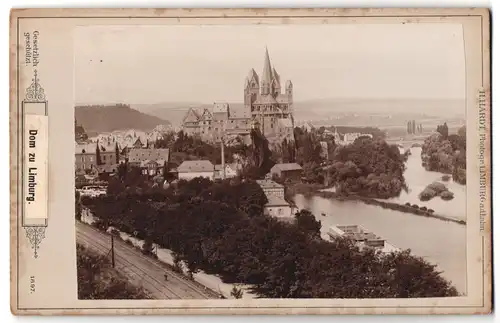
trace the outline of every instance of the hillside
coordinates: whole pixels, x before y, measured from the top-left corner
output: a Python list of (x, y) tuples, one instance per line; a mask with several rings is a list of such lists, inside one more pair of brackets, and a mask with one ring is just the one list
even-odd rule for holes
[(131, 108), (127, 105), (117, 104), (119, 105), (106, 106), (102, 105), (82, 106), (75, 106), (75, 118), (78, 124), (83, 126), (87, 133), (90, 134), (106, 132), (110, 132), (115, 130), (134, 129), (146, 131), (151, 130), (158, 125), (170, 125), (170, 122), (138, 111)]

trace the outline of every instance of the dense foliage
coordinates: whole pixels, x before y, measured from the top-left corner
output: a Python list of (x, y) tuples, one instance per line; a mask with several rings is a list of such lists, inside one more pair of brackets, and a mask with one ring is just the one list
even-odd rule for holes
[(450, 191), (448, 189), (443, 183), (438, 182), (434, 182), (430, 184), (419, 194), (419, 199), (422, 201), (427, 201), (437, 196), (439, 196), (444, 200), (450, 200), (454, 198), (454, 194)]
[(139, 288), (134, 287), (117, 271), (112, 267), (107, 257), (94, 254), (84, 246), (77, 244), (77, 265), (78, 287), (78, 299), (146, 299), (150, 298), (146, 292)]
[(401, 154), (397, 146), (393, 145), (389, 145), (383, 140), (372, 139), (367, 137), (360, 137), (351, 144), (337, 148), (333, 157), (333, 164), (328, 168), (327, 175), (327, 182), (336, 187), (336, 191), (341, 194), (355, 194), (368, 197), (388, 198), (389, 197), (398, 196), (402, 189), (406, 188), (405, 180), (403, 174), (405, 168), (404, 161), (405, 156)]
[[(220, 144), (218, 145), (208, 143), (203, 141), (200, 137), (187, 135), (182, 130), (176, 134), (170, 133), (164, 134), (162, 138), (158, 139), (155, 144), (156, 148), (171, 148), (171, 161), (178, 166), (183, 160), (192, 160), (196, 159), (209, 160), (214, 164), (221, 164), (221, 153), (222, 149)], [(241, 143), (235, 146), (226, 146), (224, 152), (225, 161), (228, 163), (233, 163), (234, 154), (239, 153), (245, 153), (247, 147)]]
[(283, 223), (271, 217), (263, 216), (262, 209), (267, 200), (257, 184), (251, 181), (226, 181), (213, 183), (201, 177), (188, 182), (182, 181), (165, 189), (153, 188), (137, 193), (121, 192), (117, 194), (90, 199), (85, 199), (84, 203), (101, 221), (97, 224), (103, 229), (111, 225), (145, 240), (153, 242), (171, 250), (186, 264), (191, 273), (202, 270), (210, 274), (218, 274), (225, 282), (251, 284), (255, 293), (260, 297), (277, 298), (435, 297), (458, 295), (456, 290), (440, 276), (433, 266), (422, 259), (411, 256), (408, 251), (386, 255), (367, 249), (361, 250), (349, 240), (342, 238), (329, 242), (319, 239), (320, 225), (308, 211), (301, 211), (296, 215), (297, 221), (289, 224)]
[(449, 134), (446, 123), (437, 127), (437, 132), (426, 138), (423, 146), (421, 155), (423, 166), (430, 171), (436, 171), (452, 175), (453, 180), (461, 184), (465, 185), (466, 181), (466, 131), (465, 126), (459, 129), (457, 134)]

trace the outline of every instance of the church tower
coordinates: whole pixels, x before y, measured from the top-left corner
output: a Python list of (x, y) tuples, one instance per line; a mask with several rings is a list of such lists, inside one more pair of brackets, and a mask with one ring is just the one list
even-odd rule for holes
[(291, 81), (289, 80), (287, 80), (285, 86), (285, 94), (287, 98), (288, 102), (288, 113), (291, 115), (289, 116), (293, 116), (293, 85)]
[(271, 87), (273, 83), (273, 70), (271, 66), (269, 55), (267, 47), (266, 48), (263, 72), (262, 76), (261, 89), (261, 95), (266, 95), (271, 94)]
[(249, 73), (246, 79), (245, 78), (244, 95), (244, 106), (249, 115), (251, 115), (251, 107), (252, 105), (256, 100), (259, 94), (259, 78), (257, 74), (253, 68), (252, 68)]

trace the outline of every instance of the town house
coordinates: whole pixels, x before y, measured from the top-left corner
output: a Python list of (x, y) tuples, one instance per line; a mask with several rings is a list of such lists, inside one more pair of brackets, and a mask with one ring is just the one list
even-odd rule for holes
[(271, 169), (270, 172), (271, 177), (277, 177), (280, 179), (287, 179), (298, 180), (301, 178), (302, 172), (302, 168), (299, 164), (295, 163), (283, 163), (279, 164), (275, 164)]
[(257, 180), (257, 184), (261, 187), (268, 200), (268, 201), (264, 206), (264, 214), (275, 217), (281, 220), (289, 221), (294, 219), (292, 206), (285, 199), (285, 190), (284, 186), (275, 182), (271, 180)]
[(215, 171), (215, 167), (210, 161), (206, 160), (188, 160), (190, 161), (185, 161), (177, 167), (178, 176), (179, 180), (190, 180), (197, 177), (204, 177), (210, 180), (214, 180)]

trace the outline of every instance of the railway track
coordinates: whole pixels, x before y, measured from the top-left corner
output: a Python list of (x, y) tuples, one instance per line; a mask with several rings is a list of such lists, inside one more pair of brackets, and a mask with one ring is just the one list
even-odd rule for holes
[[(153, 298), (160, 299), (201, 299), (216, 298), (215, 293), (198, 285), (186, 279), (159, 262), (144, 255), (137, 249), (128, 245), (119, 239), (115, 239), (114, 243), (115, 255), (115, 268), (124, 274), (134, 285), (139, 286), (147, 290)], [(87, 225), (77, 222), (76, 227), (76, 237), (78, 242), (99, 253), (105, 255), (109, 254), (110, 248), (110, 236), (99, 231)], [(165, 280), (164, 274), (168, 274), (168, 280)]]

